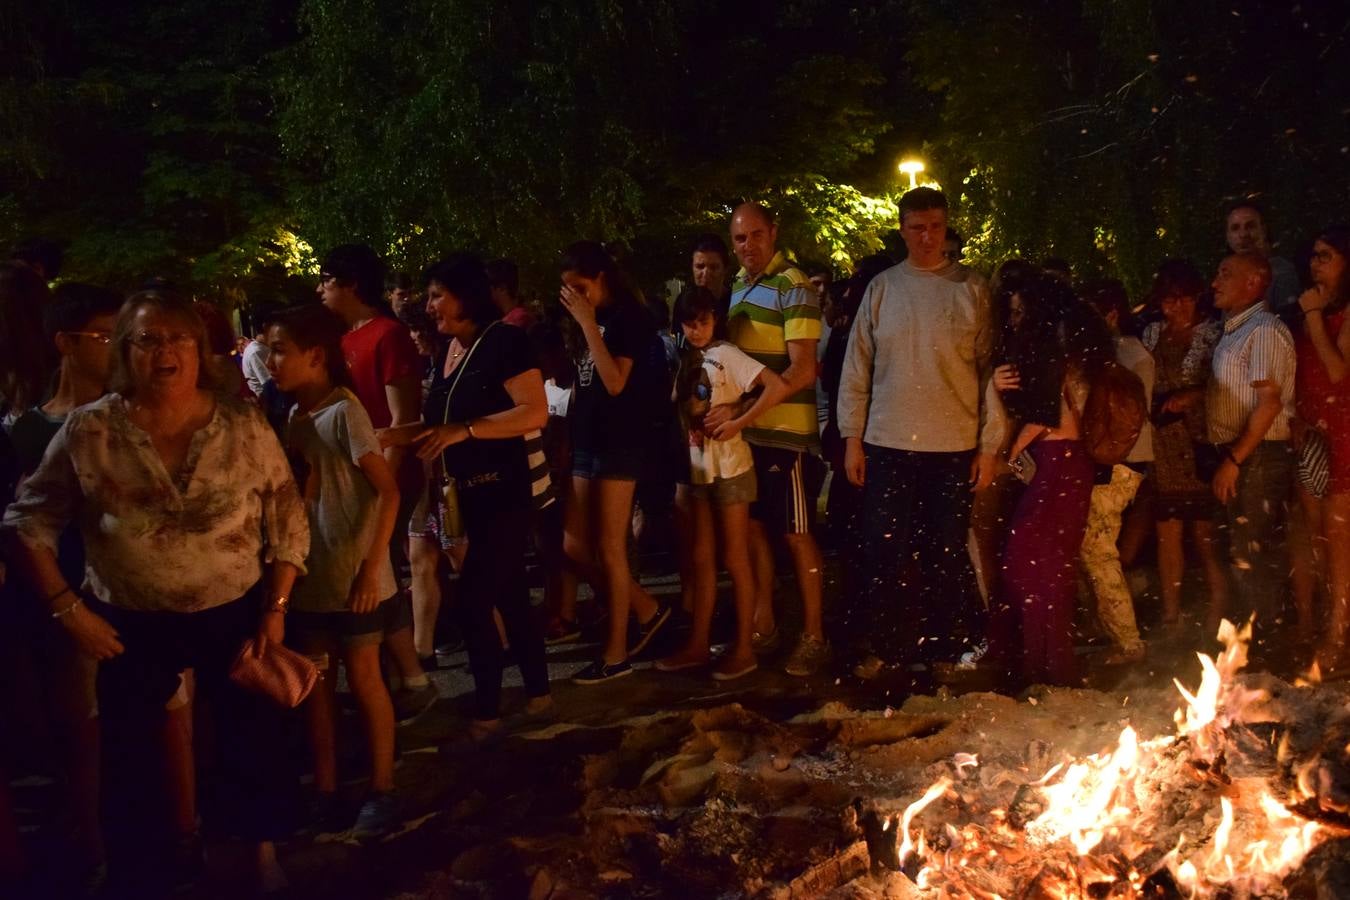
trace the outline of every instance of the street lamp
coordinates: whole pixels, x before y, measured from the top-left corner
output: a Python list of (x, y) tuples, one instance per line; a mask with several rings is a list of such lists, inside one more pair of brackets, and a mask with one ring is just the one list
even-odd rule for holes
[(922, 173), (925, 169), (924, 163), (916, 159), (908, 159), (899, 163), (898, 168), (901, 173), (908, 175), (909, 179), (909, 188), (912, 190), (918, 186), (916, 175)]

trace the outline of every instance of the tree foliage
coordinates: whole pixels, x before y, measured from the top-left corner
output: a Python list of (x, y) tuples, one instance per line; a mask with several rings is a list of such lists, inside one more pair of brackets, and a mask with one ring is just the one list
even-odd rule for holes
[(1161, 257), (1182, 253), (1208, 264), (1221, 246), (1219, 217), (1224, 200), (1253, 195), (1266, 203), (1285, 252), (1316, 225), (1344, 217), (1350, 136), (1341, 78), (1350, 62), (1345, 18), (1326, 4), (1167, 2), (1160, 0), (888, 0), (852, 6), (823, 0), (751, 0), (732, 9), (708, 0), (187, 0), (53, 1), (0, 11), (0, 241), (36, 232), (70, 241), (70, 274), (128, 286), (154, 273), (218, 292), (285, 290), (285, 276), (313, 268), (313, 248), (362, 239), (409, 268), (456, 247), (514, 256), (528, 269), (544, 270), (571, 239), (598, 238), (619, 247), (645, 285), (683, 271), (686, 241), (698, 231), (724, 232), (732, 205), (747, 197), (766, 201), (779, 213), (785, 246), (841, 267), (893, 240), (900, 155), (918, 150), (955, 202), (956, 225), (971, 238), (973, 257), (989, 265), (1012, 253), (1067, 256), (1084, 272), (1120, 273), (1137, 291)]

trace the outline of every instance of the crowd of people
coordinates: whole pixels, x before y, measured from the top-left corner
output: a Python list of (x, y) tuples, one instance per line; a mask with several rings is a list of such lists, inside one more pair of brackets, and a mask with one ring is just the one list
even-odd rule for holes
[[(248, 337), (236, 343), (222, 311), (155, 281), (129, 296), (57, 278), (60, 259), (39, 245), (0, 265), (0, 395), (3, 399), (6, 662), (24, 659), (59, 757), (72, 874), (94, 891), (111, 860), (179, 881), (202, 871), (202, 825), (252, 842), (261, 887), (284, 884), (273, 843), (301, 826), (375, 837), (396, 823), (395, 730), (434, 704), (439, 620), (456, 622), (475, 687), (468, 723), (443, 752), (474, 753), (518, 725), (554, 715), (546, 648), (598, 633), (593, 659), (570, 680), (598, 687), (633, 673), (633, 660), (659, 646), (653, 669), (739, 680), (778, 655), (789, 676), (844, 673), (866, 682), (986, 669), (999, 690), (1082, 683), (1075, 619), (1082, 606), (1113, 646), (1103, 662), (1121, 666), (1147, 658), (1128, 569), (1155, 534), (1162, 634), (1256, 614), (1258, 645), (1305, 655), (1330, 676), (1350, 667), (1350, 378), (1350, 228), (1333, 226), (1315, 235), (1305, 275), (1271, 251), (1260, 209), (1244, 201), (1226, 215), (1228, 250), (1209, 280), (1188, 260), (1162, 261), (1147, 296), (1132, 302), (1119, 281), (1074, 282), (1064, 263), (1005, 260), (989, 281), (963, 262), (940, 191), (916, 187), (899, 202), (903, 261), (872, 255), (837, 283), (828, 267), (793, 265), (769, 209), (752, 201), (733, 210), (728, 237), (699, 236), (679, 295), (643, 294), (603, 245), (583, 240), (563, 250), (545, 302), (524, 303), (514, 263), (454, 253), (409, 278), (362, 244), (335, 247), (322, 258), (315, 303), (250, 310)], [(230, 677), (246, 640), (291, 647), (312, 663), (317, 683), (294, 713)], [(369, 787), (357, 811), (339, 803), (338, 667), (357, 709)], [(634, 571), (634, 534), (668, 516), (680, 578), (679, 595), (653, 596)], [(4, 778), (0, 776), (0, 868), (22, 865)], [(1208, 593), (1204, 610), (1182, 609), (1188, 536)], [(507, 664), (519, 667), (526, 703), (506, 716), (501, 682)], [(730, 629), (718, 654), (718, 572), (730, 576)], [(824, 540), (837, 554), (840, 588), (826, 600)], [(779, 591), (777, 559), (785, 560), (796, 591)], [(303, 757), (313, 775), (308, 798), (299, 793)], [(532, 599), (530, 558), (544, 589)]]

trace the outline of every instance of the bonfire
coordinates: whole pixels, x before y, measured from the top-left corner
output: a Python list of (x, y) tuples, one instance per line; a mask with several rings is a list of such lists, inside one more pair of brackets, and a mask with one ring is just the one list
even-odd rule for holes
[(860, 819), (874, 868), (901, 872), (921, 897), (1019, 898), (1244, 897), (1289, 897), (1287, 881), (1319, 843), (1350, 832), (1350, 794), (1345, 785), (1350, 757), (1350, 714), (1304, 682), (1292, 686), (1270, 676), (1237, 676), (1246, 663), (1251, 623), (1240, 629), (1225, 620), (1218, 636), (1225, 649), (1215, 658), (1200, 653), (1201, 681), (1194, 691), (1175, 681), (1184, 704), (1175, 712), (1176, 734), (1144, 741), (1127, 725), (1112, 750), (1058, 764), (1030, 783), (1005, 770), (986, 772), (974, 754), (959, 754), (948, 762), (946, 772), (904, 810), (862, 809)]

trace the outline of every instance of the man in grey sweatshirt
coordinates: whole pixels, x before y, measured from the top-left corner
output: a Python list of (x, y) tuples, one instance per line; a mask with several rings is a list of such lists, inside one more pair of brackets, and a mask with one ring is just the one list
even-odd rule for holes
[(926, 664), (957, 659), (964, 647), (983, 639), (982, 611), (966, 544), (973, 490), (989, 486), (1007, 425), (1002, 406), (989, 384), (996, 327), (987, 287), (982, 277), (943, 255), (948, 201), (940, 191), (919, 187), (905, 194), (900, 203), (901, 233), (909, 253), (907, 260), (876, 277), (866, 291), (852, 328), (839, 391), (839, 431), (846, 442), (845, 474), (863, 490), (862, 533), (865, 575), (862, 596), (850, 598), (850, 629), (860, 638), (858, 676), (875, 677), (885, 664)]

